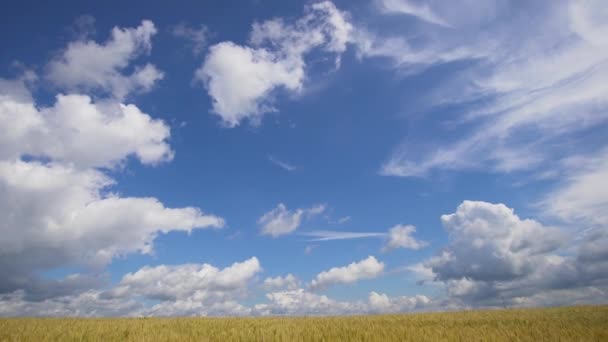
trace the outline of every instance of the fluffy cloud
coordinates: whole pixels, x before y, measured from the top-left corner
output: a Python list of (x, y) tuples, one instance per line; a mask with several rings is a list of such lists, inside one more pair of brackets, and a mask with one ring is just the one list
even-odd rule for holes
[(363, 279), (371, 279), (380, 275), (384, 270), (384, 263), (380, 262), (373, 256), (369, 256), (369, 257), (358, 262), (354, 262), (344, 267), (335, 267), (320, 273), (311, 281), (310, 286), (313, 289), (320, 290), (336, 284), (347, 284), (356, 282)]
[(263, 287), (268, 291), (277, 290), (281, 289), (294, 290), (299, 287), (299, 280), (291, 273), (283, 277), (279, 276), (273, 278), (271, 277), (265, 279), (263, 283)]
[(347, 314), (355, 312), (359, 309), (364, 308), (360, 304), (336, 301), (325, 296), (308, 292), (302, 289), (268, 293), (266, 296), (270, 303), (266, 304), (257, 304), (254, 308), (254, 312), (259, 315), (332, 315)]
[(502, 204), (492, 204), (484, 202), (464, 201), (453, 214), (443, 215), (441, 219), (444, 226), (450, 237), (450, 246), (443, 251), (446, 257), (433, 260), (429, 264), (440, 280), (457, 279), (463, 277), (479, 281), (509, 280), (519, 278), (531, 274), (539, 264), (545, 262), (545, 255), (556, 250), (563, 243), (562, 234), (558, 229), (544, 226), (537, 221), (526, 219), (522, 220), (509, 208)]
[[(247, 295), (248, 285), (262, 269), (257, 258), (253, 257), (242, 262), (238, 262), (221, 270), (209, 264), (187, 264), (172, 266), (161, 265), (154, 267), (145, 267), (135, 272), (126, 274), (116, 286), (107, 291), (90, 290), (77, 294), (70, 293), (34, 301), (30, 300), (24, 292), (20, 290), (4, 295), (0, 295), (0, 301), (3, 305), (0, 309), (0, 316), (10, 315), (49, 316), (173, 316), (194, 315), (198, 316), (217, 315), (244, 315), (252, 313), (250, 309), (238, 303), (237, 299)], [(153, 305), (147, 306), (140, 302), (142, 298), (160, 302)]]
[(370, 310), (374, 312), (385, 313), (408, 312), (423, 309), (430, 309), (433, 302), (431, 299), (423, 295), (417, 295), (412, 297), (402, 296), (392, 298), (386, 295), (375, 292), (371, 292), (368, 298)]
[(428, 243), (424, 241), (420, 241), (411, 236), (416, 230), (415, 226), (409, 225), (396, 225), (389, 230), (388, 235), (388, 240), (384, 248), (384, 251), (388, 251), (399, 248), (414, 249), (414, 250), (422, 248), (428, 245)]
[[(466, 305), (476, 306), (531, 305), (546, 305), (553, 295), (556, 303), (577, 303), (585, 300), (583, 295), (574, 295), (576, 289), (581, 293), (606, 293), (606, 278), (605, 274), (608, 264), (607, 259), (600, 256), (592, 261), (585, 259), (585, 251), (589, 250), (586, 239), (579, 246), (578, 256), (560, 256), (566, 235), (556, 228), (545, 226), (535, 220), (521, 219), (509, 208), (502, 204), (494, 204), (483, 202), (464, 201), (453, 214), (442, 215), (442, 222), (450, 238), (450, 242), (439, 254), (420, 265), (411, 268), (429, 281), (433, 281), (444, 286), (450, 299), (455, 299)], [(608, 300), (605, 296), (596, 298), (597, 302)]]
[(3, 235), (0, 245), (0, 268), (4, 276), (0, 289), (14, 290), (27, 284), (35, 271), (50, 269), (67, 265), (80, 265), (99, 266), (107, 264), (116, 256), (134, 252), (150, 253), (156, 236), (173, 230), (189, 232), (193, 229), (223, 226), (223, 220), (215, 216), (202, 214), (199, 209), (190, 207), (175, 209), (167, 208), (155, 198), (143, 198), (121, 197), (103, 193), (103, 189), (112, 184), (112, 180), (99, 171), (93, 170), (80, 171), (72, 167), (56, 164), (43, 164), (38, 162), (0, 161), (0, 215), (5, 218), (0, 225)]
[(122, 99), (134, 92), (141, 92), (150, 90), (154, 84), (165, 76), (152, 64), (136, 66), (130, 75), (124, 75), (122, 72), (129, 67), (131, 62), (141, 55), (151, 52), (151, 38), (157, 31), (153, 23), (145, 19), (137, 28), (125, 28), (113, 27), (110, 40), (101, 45), (93, 41), (74, 41), (52, 61), (48, 65), (47, 79), (62, 88), (80, 91), (101, 91)]
[[(158, 199), (151, 197), (137, 198), (120, 196), (113, 192), (114, 180), (105, 173), (108, 168), (118, 171), (117, 167), (132, 157), (145, 164), (155, 164), (171, 160), (174, 154), (168, 143), (170, 129), (163, 121), (154, 119), (134, 105), (120, 103), (114, 98), (103, 98), (93, 101), (90, 96), (77, 94), (57, 95), (55, 103), (48, 107), (38, 105), (28, 88), (37, 86), (38, 77), (27, 71), (21, 78), (13, 80), (0, 79), (0, 129), (5, 132), (0, 139), (0, 216), (4, 217), (0, 225), (4, 237), (0, 242), (0, 270), (3, 275), (0, 285), (0, 293), (22, 292), (9, 300), (22, 297), (26, 300), (47, 301), (44, 305), (51, 305), (53, 298), (67, 297), (78, 300), (75, 296), (108, 283), (106, 277), (97, 275), (101, 269), (116, 257), (132, 253), (151, 253), (156, 236), (173, 231), (190, 232), (195, 229), (223, 227), (223, 218), (202, 213), (200, 209), (192, 207), (167, 208)], [(149, 45), (149, 33), (154, 30), (150, 23), (145, 23), (136, 30), (115, 30), (115, 41), (107, 44), (113, 49), (131, 39), (142, 40), (141, 45)], [(46, 279), (39, 274), (59, 267), (85, 267), (86, 274), (71, 275), (63, 279)], [(78, 66), (67, 62), (61, 65), (69, 75), (72, 67), (76, 75), (80, 70)], [(86, 82), (73, 84), (85, 88)]]
[(7, 133), (0, 137), (0, 159), (13, 159), (25, 155), (45, 157), (58, 162), (73, 164), (80, 168), (93, 167), (111, 167), (132, 154), (145, 164), (153, 164), (172, 159), (173, 153), (167, 142), (170, 135), (169, 127), (162, 121), (153, 119), (133, 104), (128, 105), (107, 101), (94, 102), (87, 95), (58, 95), (55, 104), (51, 107), (39, 107), (31, 100), (31, 95), (24, 92), (20, 95), (5, 93), (0, 94), (0, 129)]
[(264, 235), (269, 235), (275, 238), (279, 236), (289, 234), (296, 230), (300, 225), (304, 216), (312, 217), (321, 214), (325, 209), (325, 205), (320, 205), (307, 209), (297, 209), (294, 211), (289, 211), (283, 203), (279, 203), (277, 207), (262, 216), (258, 219), (258, 223), (261, 227), (261, 233)]
[(367, 301), (359, 301), (347, 302), (335, 300), (323, 295), (314, 294), (301, 289), (294, 290), (268, 293), (266, 296), (270, 303), (256, 304), (252, 312), (257, 315), (343, 315), (358, 314), (410, 312), (416, 311), (437, 309), (442, 303), (436, 302), (423, 295), (419, 295), (412, 297), (400, 296), (402, 297), (390, 297), (385, 294), (380, 294), (375, 292), (371, 292)]
[(202, 65), (195, 73), (195, 79), (203, 83), (213, 101), (213, 112), (221, 117), (223, 123), (230, 128), (236, 126), (245, 119), (249, 119), (254, 124), (259, 123), (263, 114), (275, 110), (272, 104), (272, 95), (279, 89), (294, 93), (301, 91), (304, 85), (306, 70), (305, 56), (315, 49), (338, 55), (346, 50), (352, 28), (343, 14), (330, 2), (326, 1), (307, 6), (305, 15), (293, 23), (288, 23), (281, 19), (276, 19), (254, 24), (250, 39), (250, 46), (244, 46), (229, 42), (222, 42), (212, 46)]
[(233, 315), (248, 314), (249, 310), (235, 300), (247, 294), (248, 285), (262, 269), (256, 256), (242, 262), (238, 262), (221, 270), (209, 264), (187, 264), (172, 266), (162, 265), (154, 267), (145, 267), (133, 273), (127, 273), (113, 289), (103, 294), (103, 298), (128, 298), (141, 297), (161, 302), (145, 310), (149, 315)]
[(109, 297), (143, 296), (147, 298), (158, 300), (183, 300), (191, 298), (203, 301), (209, 298), (223, 298), (229, 292), (245, 291), (248, 283), (262, 268), (256, 256), (242, 262), (234, 264), (221, 270), (209, 264), (185, 264), (174, 266), (161, 265), (154, 267), (145, 267), (133, 273), (125, 274), (119, 284), (105, 295)]

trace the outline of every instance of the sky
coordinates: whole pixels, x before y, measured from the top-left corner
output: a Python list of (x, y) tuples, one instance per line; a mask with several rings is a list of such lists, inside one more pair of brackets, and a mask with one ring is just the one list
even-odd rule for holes
[(0, 27), (0, 316), (192, 316), (341, 315), (608, 303), (608, 8), (602, 0), (512, 1), (442, 1), (388, 0), (358, 1), (178, 1), (170, 5), (159, 2), (41, 2), (22, 0), (3, 5)]

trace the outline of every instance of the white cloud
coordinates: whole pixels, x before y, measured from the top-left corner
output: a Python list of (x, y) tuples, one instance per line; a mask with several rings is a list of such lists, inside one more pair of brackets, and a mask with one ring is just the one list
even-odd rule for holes
[(283, 277), (279, 276), (273, 278), (271, 277), (265, 279), (263, 283), (263, 287), (268, 291), (278, 290), (283, 289), (290, 290), (294, 290), (298, 288), (300, 282), (295, 276), (290, 273)]
[(235, 300), (246, 295), (248, 290), (248, 285), (261, 270), (261, 266), (257, 258), (253, 257), (242, 262), (220, 269), (209, 264), (185, 264), (173, 266), (163, 265), (152, 267), (144, 267), (133, 273), (127, 273), (114, 288), (102, 295), (106, 298), (131, 298), (140, 296), (162, 302), (149, 308), (150, 313), (156, 315), (206, 315), (213, 312), (220, 314), (234, 309), (237, 313), (245, 313), (245, 308), (235, 302)]
[[(162, 265), (154, 267), (144, 267), (135, 272), (125, 274), (120, 282), (108, 291), (91, 290), (78, 294), (70, 294), (34, 301), (28, 300), (25, 292), (21, 290), (0, 296), (0, 316), (26, 315), (31, 316), (199, 316), (215, 315), (228, 316), (246, 315), (252, 313), (250, 309), (237, 302), (237, 300), (247, 295), (248, 285), (262, 269), (257, 258), (253, 257), (220, 270), (210, 264), (187, 264), (172, 266)], [(146, 305), (141, 302), (142, 298), (160, 302), (152, 305)]]
[(608, 181), (608, 148), (586, 157), (575, 157), (565, 161), (562, 168), (566, 169), (566, 173), (563, 179), (554, 191), (548, 193), (540, 203), (541, 207), (550, 215), (571, 223), (582, 223), (594, 226), (608, 226)]
[(426, 296), (422, 295), (417, 295), (412, 297), (402, 296), (392, 298), (383, 293), (371, 292), (368, 299), (371, 312), (386, 313), (409, 312), (422, 309), (430, 309), (432, 304), (432, 300)]
[(69, 90), (100, 91), (111, 94), (121, 100), (134, 92), (142, 92), (149, 91), (156, 82), (165, 76), (153, 64), (138, 65), (130, 75), (123, 75), (124, 70), (130, 67), (131, 62), (140, 56), (149, 53), (152, 45), (151, 40), (157, 31), (153, 23), (146, 19), (137, 28), (125, 28), (113, 27), (110, 40), (101, 45), (93, 41), (77, 41), (69, 43), (67, 48), (48, 64), (47, 79), (54, 83), (58, 86)]
[(282, 161), (278, 159), (273, 156), (269, 155), (268, 158), (269, 161), (274, 164), (285, 170), (290, 172), (296, 170), (296, 167), (289, 163)]
[(384, 263), (380, 262), (373, 256), (369, 256), (369, 257), (358, 262), (354, 262), (344, 267), (335, 267), (320, 273), (311, 281), (310, 285), (311, 289), (320, 290), (336, 284), (347, 284), (356, 282), (363, 279), (371, 279), (380, 275), (384, 270)]
[(279, 236), (289, 234), (296, 230), (300, 225), (304, 216), (312, 217), (321, 214), (325, 209), (325, 205), (320, 205), (307, 209), (297, 209), (293, 211), (289, 211), (283, 203), (279, 203), (276, 208), (268, 212), (258, 219), (258, 223), (261, 227), (260, 230), (263, 235), (269, 235), (275, 238)]
[(415, 226), (409, 225), (396, 225), (389, 230), (388, 236), (388, 240), (385, 247), (382, 249), (385, 251), (389, 251), (398, 248), (414, 249), (415, 250), (420, 249), (428, 245), (428, 243), (424, 241), (420, 241), (411, 236), (416, 230)]
[(132, 155), (146, 165), (170, 160), (173, 154), (167, 142), (170, 135), (169, 127), (160, 120), (153, 119), (134, 105), (125, 105), (112, 100), (99, 100), (95, 103), (86, 95), (58, 95), (55, 103), (50, 108), (37, 105), (27, 88), (37, 80), (34, 75), (26, 74), (21, 79), (0, 81), (0, 129), (7, 133), (0, 136), (0, 216), (4, 217), (0, 225), (2, 231), (0, 269), (4, 276), (0, 284), (0, 294), (22, 289), (25, 297), (40, 300), (47, 296), (57, 297), (70, 291), (82, 292), (84, 286), (97, 287), (101, 281), (87, 274), (80, 277), (54, 281), (41, 278), (40, 272), (68, 266), (84, 266), (89, 270), (102, 268), (116, 257), (132, 253), (152, 253), (156, 236), (172, 231), (190, 232), (194, 229), (223, 227), (223, 218), (202, 213), (197, 207), (167, 208), (156, 198), (123, 197), (111, 192), (115, 181), (98, 168), (111, 168), (124, 162)]
[[(466, 306), (525, 306), (537, 304), (547, 305), (553, 296), (553, 303), (574, 304), (590, 298), (575, 294), (577, 289), (580, 293), (607, 293), (605, 272), (608, 265), (608, 256), (604, 253), (585, 253), (593, 248), (588, 243), (597, 239), (598, 235), (574, 245), (578, 250), (577, 255), (563, 254), (561, 248), (565, 246), (565, 234), (556, 228), (545, 226), (535, 220), (521, 219), (509, 208), (502, 204), (494, 204), (483, 202), (464, 201), (453, 214), (442, 215), (442, 222), (449, 235), (450, 242), (440, 253), (421, 264), (409, 267), (428, 281), (444, 285), (449, 299), (458, 301)], [(608, 297), (596, 297), (595, 302), (607, 301)]]
[(357, 307), (361, 308), (361, 305), (345, 302), (339, 302), (322, 295), (313, 294), (302, 289), (268, 293), (267, 297), (270, 303), (266, 304), (257, 304), (254, 308), (254, 312), (259, 315), (335, 315), (352, 313), (357, 311)]
[(441, 26), (450, 27), (448, 23), (432, 11), (428, 4), (423, 4), (419, 5), (406, 0), (380, 0), (376, 2), (382, 12), (392, 14), (405, 14), (414, 16), (424, 21)]
[(556, 228), (546, 227), (536, 221), (528, 219), (522, 220), (509, 208), (502, 204), (493, 204), (484, 202), (464, 201), (453, 214), (442, 215), (441, 220), (450, 237), (450, 246), (443, 251), (450, 257), (433, 260), (428, 263), (440, 279), (451, 279), (455, 277), (465, 277), (475, 280), (489, 280), (514, 279), (530, 274), (540, 263), (545, 262), (545, 254), (554, 251), (561, 246), (564, 241), (562, 233)]
[(134, 105), (128, 105), (105, 101), (94, 103), (87, 95), (58, 95), (55, 104), (51, 107), (40, 107), (26, 98), (21, 98), (4, 93), (0, 97), (0, 129), (7, 133), (0, 137), (0, 158), (9, 159), (17, 158), (25, 154), (30, 155), (47, 157), (59, 162), (72, 163), (79, 167), (110, 167), (131, 155), (136, 156), (142, 163), (151, 164), (171, 160), (174, 155), (167, 142), (170, 135), (169, 127), (162, 121), (153, 119)]
[(305, 15), (293, 23), (287, 23), (281, 19), (275, 19), (253, 24), (250, 40), (250, 46), (244, 46), (229, 42), (224, 42), (211, 46), (208, 54), (200, 68), (195, 73), (195, 79), (203, 83), (213, 101), (213, 112), (221, 117), (223, 123), (230, 128), (236, 126), (245, 119), (249, 119), (251, 123), (258, 124), (264, 113), (275, 111), (272, 102), (274, 92), (280, 89), (297, 94), (303, 89), (306, 71), (305, 55), (315, 49), (337, 54), (344, 52), (349, 41), (352, 28), (345, 18), (345, 14), (336, 9), (333, 3), (326, 1), (307, 6)]
[(411, 297), (404, 296), (391, 298), (384, 294), (380, 294), (375, 292), (371, 292), (367, 301), (357, 301), (347, 302), (334, 300), (324, 295), (320, 295), (308, 292), (302, 289), (298, 289), (289, 291), (271, 292), (266, 295), (269, 303), (256, 304), (252, 312), (257, 315), (334, 315), (368, 314), (375, 313), (388, 313), (407, 312), (427, 310), (435, 310), (440, 307), (442, 303), (436, 302), (423, 295), (418, 295)]
[(143, 198), (121, 197), (111, 194), (104, 194), (102, 190), (112, 184), (112, 180), (97, 170), (82, 171), (58, 164), (42, 164), (37, 162), (9, 161), (0, 161), (0, 216), (5, 217), (0, 224), (3, 235), (0, 245), (2, 252), (0, 268), (4, 274), (2, 288), (12, 288), (19, 285), (38, 271), (69, 265), (102, 266), (110, 262), (114, 257), (134, 252), (151, 253), (156, 235), (172, 231), (190, 231), (197, 228), (222, 227), (223, 220), (215, 216), (203, 214), (199, 209), (190, 207), (177, 209), (167, 208), (155, 198)]
[[(381, 174), (399, 176), (423, 176), (434, 170), (489, 169), (499, 172), (538, 170), (542, 171), (558, 166), (554, 161), (573, 155), (586, 146), (586, 140), (581, 137), (592, 128), (606, 123), (608, 119), (607, 85), (603, 81), (608, 75), (608, 46), (602, 34), (606, 29), (606, 13), (601, 10), (602, 2), (585, 2), (567, 1), (551, 6), (533, 7), (523, 11), (510, 8), (500, 11), (485, 24), (483, 33), (468, 34), (470, 27), (456, 27), (453, 34), (429, 38), (429, 51), (452, 51), (456, 48), (466, 53), (458, 58), (478, 58), (478, 62), (459, 72), (459, 77), (445, 82), (429, 101), (437, 105), (464, 104), (476, 103), (450, 125), (452, 130), (459, 129), (450, 141), (430, 141), (414, 148), (409, 143), (397, 148), (381, 169)], [(530, 20), (534, 20), (535, 25), (529, 25)], [(509, 17), (500, 16), (511, 12)]]

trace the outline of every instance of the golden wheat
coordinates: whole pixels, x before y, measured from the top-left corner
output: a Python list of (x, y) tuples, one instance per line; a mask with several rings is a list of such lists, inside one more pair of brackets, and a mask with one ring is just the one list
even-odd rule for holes
[(215, 318), (16, 318), (0, 319), (0, 341), (468, 341), (608, 341), (608, 306), (580, 306), (574, 307), (535, 309), (478, 311), (368, 316), (312, 317)]

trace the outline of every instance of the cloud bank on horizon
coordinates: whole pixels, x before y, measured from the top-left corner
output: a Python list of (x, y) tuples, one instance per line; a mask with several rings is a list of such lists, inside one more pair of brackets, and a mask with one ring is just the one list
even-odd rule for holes
[[(37, 23), (44, 33), (20, 32), (20, 39), (6, 40), (0, 60), (4, 64), (0, 82), (0, 316), (327, 315), (449, 310), (467, 308), (540, 306), (608, 303), (608, 92), (608, 7), (601, 1), (560, 0), (551, 4), (492, 1), (377, 0), (348, 2), (314, 1), (294, 7), (276, 2), (273, 12), (252, 1), (244, 15), (225, 23), (213, 19), (226, 9), (200, 4), (207, 17), (195, 17), (190, 8), (174, 8), (181, 20), (167, 23), (163, 8), (152, 7), (145, 18), (107, 20), (88, 5), (62, 13), (58, 20)], [(65, 27), (74, 27), (71, 38), (66, 39)], [(30, 42), (41, 37), (49, 42), (37, 45)]]

